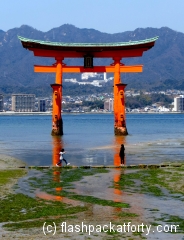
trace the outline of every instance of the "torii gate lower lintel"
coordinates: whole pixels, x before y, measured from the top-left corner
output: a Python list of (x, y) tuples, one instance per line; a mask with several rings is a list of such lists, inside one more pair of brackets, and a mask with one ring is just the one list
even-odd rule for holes
[[(35, 40), (19, 37), (22, 43), (23, 47), (33, 51), (35, 56), (46, 57), (53, 57), (57, 61), (51, 66), (42, 66), (34, 65), (34, 72), (51, 73), (56, 73), (55, 84), (51, 84), (53, 91), (53, 100), (52, 123), (52, 135), (63, 135), (63, 126), (61, 113), (62, 107), (62, 73), (101, 72), (114, 73), (114, 131), (115, 135), (127, 135), (128, 133), (126, 126), (125, 101), (125, 96), (124, 91), (127, 84), (123, 84), (121, 81), (121, 73), (133, 73), (142, 72), (143, 65), (126, 66), (121, 62), (121, 58), (130, 57), (137, 57), (142, 56), (143, 52), (148, 50), (154, 46), (154, 44), (158, 37), (137, 42), (119, 43), (100, 44), (90, 43), (71, 43), (55, 43)], [(93, 66), (93, 58), (97, 57), (104, 58), (110, 57), (115, 61), (109, 66)], [(77, 58), (80, 57), (84, 58), (84, 66), (67, 66), (62, 62), (66, 58)]]

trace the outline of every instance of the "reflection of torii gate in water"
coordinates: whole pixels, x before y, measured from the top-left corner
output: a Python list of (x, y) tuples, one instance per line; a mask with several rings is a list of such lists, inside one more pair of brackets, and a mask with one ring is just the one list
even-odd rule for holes
[[(126, 126), (125, 105), (125, 99), (124, 90), (127, 84), (121, 83), (121, 73), (136, 72), (142, 72), (143, 65), (125, 66), (121, 61), (122, 58), (135, 57), (139, 57), (143, 55), (143, 52), (148, 50), (154, 46), (155, 42), (158, 38), (157, 37), (140, 41), (112, 43), (69, 43), (51, 42), (35, 40), (19, 37), (22, 43), (23, 47), (31, 51), (33, 51), (35, 56), (44, 57), (50, 57), (55, 58), (56, 62), (51, 66), (34, 66), (34, 72), (56, 73), (56, 78), (55, 83), (50, 86), (53, 88), (53, 101), (52, 124), (52, 135), (63, 135), (63, 126), (61, 113), (62, 91), (62, 73), (71, 73), (94, 72), (101, 72), (114, 73), (114, 129), (115, 135), (126, 135), (128, 134)], [(63, 62), (64, 58), (84, 58), (84, 66), (67, 66)], [(112, 58), (114, 62), (109, 66), (93, 66), (93, 58)]]

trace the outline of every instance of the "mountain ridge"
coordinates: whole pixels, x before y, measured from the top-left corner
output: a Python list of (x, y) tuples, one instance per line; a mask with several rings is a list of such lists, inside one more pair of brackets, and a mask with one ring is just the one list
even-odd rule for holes
[[(55, 81), (55, 74), (50, 74), (34, 73), (33, 66), (37, 64), (44, 65), (51, 65), (56, 61), (53, 59), (34, 57), (33, 53), (23, 48), (20, 41), (17, 36), (20, 36), (32, 39), (39, 40), (59, 42), (93, 43), (122, 42), (137, 41), (159, 36), (153, 48), (145, 52), (141, 58), (126, 58), (121, 61), (127, 65), (144, 64), (143, 73), (129, 74), (122, 75), (122, 81), (128, 84), (127, 88), (151, 90), (172, 88), (184, 90), (184, 33), (175, 31), (167, 27), (157, 28), (138, 28), (133, 31), (129, 31), (111, 34), (98, 31), (99, 30), (85, 28), (81, 29), (69, 24), (65, 24), (58, 27), (53, 28), (46, 32), (43, 32), (27, 25), (22, 25), (18, 28), (12, 28), (5, 32), (0, 29), (0, 93), (7, 95), (13, 93), (34, 92), (38, 95), (51, 94), (50, 84)], [(64, 62), (69, 65), (83, 65), (83, 59), (65, 59)], [(112, 59), (95, 59), (95, 65), (108, 65), (112, 63)], [(79, 79), (80, 75), (68, 74), (64, 74), (63, 77), (66, 78), (75, 77)], [(109, 91), (112, 91), (112, 86), (109, 86)], [(67, 83), (65, 87), (67, 88)]]

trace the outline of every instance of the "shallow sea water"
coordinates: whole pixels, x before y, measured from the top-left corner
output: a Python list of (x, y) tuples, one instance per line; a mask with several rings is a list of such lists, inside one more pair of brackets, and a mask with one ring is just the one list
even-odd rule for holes
[(58, 153), (60, 148), (65, 148), (66, 152), (65, 158), (73, 165), (109, 165), (119, 165), (119, 159), (118, 154), (121, 144), (125, 143), (126, 160), (126, 164), (139, 164), (141, 163), (150, 164), (173, 161), (176, 162), (184, 160), (184, 114), (127, 114), (127, 120), (128, 136), (114, 136), (114, 120), (113, 114), (63, 114), (64, 134), (62, 137), (51, 137), (51, 116), (47, 115), (0, 115), (0, 154), (4, 154), (16, 157), (24, 161), (29, 165), (51, 165), (55, 163), (59, 157)]

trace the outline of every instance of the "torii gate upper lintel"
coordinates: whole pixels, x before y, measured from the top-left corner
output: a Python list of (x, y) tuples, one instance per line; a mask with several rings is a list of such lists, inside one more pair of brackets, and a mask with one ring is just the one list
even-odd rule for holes
[[(126, 126), (125, 103), (125, 97), (124, 90), (127, 84), (123, 84), (121, 81), (121, 73), (135, 73), (142, 72), (143, 69), (143, 65), (126, 66), (121, 62), (122, 58), (133, 57), (139, 57), (143, 55), (143, 52), (148, 50), (153, 47), (158, 37), (153, 38), (140, 41), (130, 42), (106, 43), (70, 43), (52, 42), (42, 41), (24, 38), (19, 36), (21, 42), (23, 47), (33, 52), (34, 56), (55, 58), (56, 62), (51, 66), (42, 66), (34, 65), (34, 72), (56, 73), (55, 84), (51, 84), (53, 91), (53, 100), (52, 123), (52, 135), (63, 135), (63, 126), (61, 113), (62, 105), (61, 106), (62, 98), (62, 73), (101, 72), (114, 73), (114, 129), (115, 135), (127, 135), (128, 133)], [(84, 58), (84, 66), (68, 66), (62, 62), (66, 58)], [(109, 66), (93, 66), (93, 58), (111, 58), (114, 62)]]

